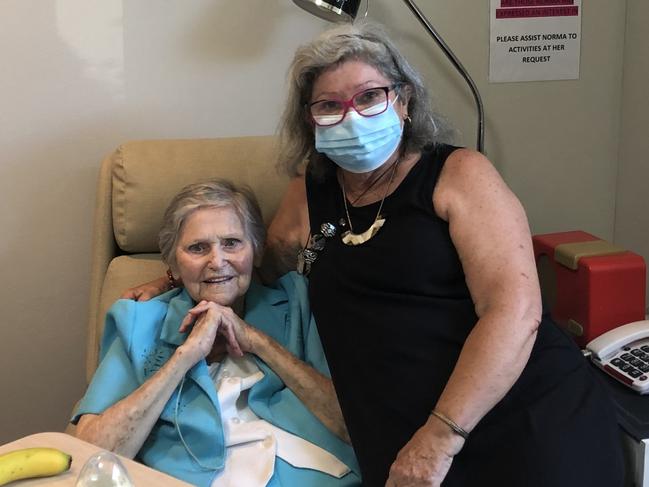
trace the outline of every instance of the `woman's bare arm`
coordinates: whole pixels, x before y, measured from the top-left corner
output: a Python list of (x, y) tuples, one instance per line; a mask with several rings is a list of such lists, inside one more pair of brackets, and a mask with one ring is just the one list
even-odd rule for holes
[(305, 181), (303, 176), (297, 176), (290, 181), (277, 211), (269, 227), (263, 260), (260, 270), (260, 275), (265, 283), (272, 282), (284, 274), (297, 268), (297, 254), (306, 244), (309, 234), (309, 220)]
[(541, 298), (529, 227), (523, 207), (486, 158), (477, 152), (458, 150), (452, 154), (444, 168), (435, 195), (435, 208), (439, 215), (449, 222), (450, 233), (460, 258), (479, 320), (466, 340), (456, 366), (436, 407), (470, 431), (490, 409), (506, 394), (517, 379), (528, 361), (541, 317)]
[(91, 414), (84, 414), (79, 420), (75, 434), (79, 438), (107, 450), (115, 452), (128, 458), (133, 458), (140, 449), (161, 414), (163, 409), (184, 375), (193, 365), (180, 347), (176, 352), (150, 379), (128, 396), (116, 403), (99, 415)]
[[(433, 205), (437, 214), (449, 223), (450, 234), (459, 255), (474, 304), (478, 320), (465, 342), (456, 365), (436, 405), (435, 409), (467, 431), (471, 431), (483, 417), (509, 390), (520, 375), (528, 360), (535, 340), (541, 316), (540, 293), (529, 228), (523, 208), (488, 160), (478, 152), (457, 149), (446, 161), (433, 196)], [(424, 485), (437, 486), (443, 481), (455, 455), (461, 450), (465, 440), (437, 417), (431, 416), (401, 451), (392, 467), (388, 486), (406, 484), (415, 480)]]
[(270, 367), (307, 407), (329, 430), (348, 443), (351, 443), (333, 384), (331, 380), (292, 354), (270, 337), (253, 327), (249, 327), (251, 332), (251, 343), (250, 352), (258, 356)]
[[(87, 414), (80, 417), (75, 433), (77, 437), (101, 447), (130, 458), (135, 456), (142, 446), (179, 383), (189, 370), (212, 351), (220, 323), (208, 313), (198, 318), (185, 342), (179, 346), (169, 360), (148, 380), (128, 396), (110, 407), (99, 415)], [(242, 354), (238, 344), (231, 333), (226, 331), (223, 335), (235, 353)]]

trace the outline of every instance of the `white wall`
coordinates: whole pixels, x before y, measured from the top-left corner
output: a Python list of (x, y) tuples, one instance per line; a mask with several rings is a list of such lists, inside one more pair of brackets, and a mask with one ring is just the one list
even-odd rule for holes
[[(615, 183), (625, 21), (625, 1), (589, 0), (583, 4), (580, 80), (513, 83), (488, 83), (489, 43), (489, 1), (455, 0), (450, 2), (418, 2), (473, 77), (482, 95), (486, 113), (486, 152), (526, 207), (534, 233), (581, 229), (605, 238), (612, 238), (614, 213)], [(440, 107), (462, 131), (464, 144), (473, 146), (475, 129), (473, 102), (469, 92), (439, 53), (430, 47), (431, 42), (420, 35), (421, 28), (411, 17), (401, 2), (379, 2), (387, 20), (397, 19), (400, 38), (409, 57), (420, 66), (435, 93)]]
[(649, 96), (648, 88), (649, 72), (649, 39), (646, 34), (649, 15), (649, 3), (644, 0), (628, 0), (628, 4), (624, 67), (624, 80), (620, 142), (617, 201), (615, 225), (615, 242), (640, 254), (649, 262)]
[[(127, 138), (208, 137), (274, 133), (284, 96), (285, 71), (295, 47), (324, 28), (325, 23), (294, 7), (290, 0), (110, 0), (3, 0), (0, 4), (0, 148), (0, 221), (3, 232), (0, 260), (2, 272), (0, 378), (2, 387), (0, 443), (34, 431), (63, 429), (71, 407), (85, 387), (83, 361), (89, 273), (89, 251), (95, 178), (101, 158)], [(610, 239), (613, 230), (626, 1), (589, 0), (583, 8), (581, 80), (534, 83), (488, 84), (488, 1), (418, 2), (471, 73), (483, 95), (487, 116), (487, 152), (528, 209), (533, 229), (536, 233), (580, 228)], [(388, 24), (407, 56), (423, 71), (440, 107), (465, 136), (459, 142), (473, 146), (475, 118), (472, 96), (404, 5), (393, 0), (372, 0), (371, 18)]]

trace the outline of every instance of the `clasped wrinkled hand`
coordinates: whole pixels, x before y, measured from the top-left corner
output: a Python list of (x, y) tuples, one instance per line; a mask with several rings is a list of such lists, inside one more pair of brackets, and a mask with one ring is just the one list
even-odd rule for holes
[(191, 329), (189, 335), (184, 344), (185, 349), (195, 354), (196, 361), (203, 359), (218, 351), (214, 351), (215, 343), (217, 348), (222, 348), (222, 343), (216, 338), (221, 337), (225, 340), (225, 347), (228, 354), (239, 357), (253, 348), (250, 336), (250, 326), (237, 316), (231, 308), (208, 301), (201, 301), (194, 308), (190, 309), (180, 325), (179, 332), (184, 333)]

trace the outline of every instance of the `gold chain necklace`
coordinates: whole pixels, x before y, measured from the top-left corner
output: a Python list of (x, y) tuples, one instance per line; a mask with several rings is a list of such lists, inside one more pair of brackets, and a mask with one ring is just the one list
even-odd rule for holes
[[(352, 207), (364, 196), (380, 181), (393, 169), (393, 165), (392, 165), (386, 169), (377, 177), (351, 202)], [(341, 172), (341, 176), (344, 177), (344, 176)], [(399, 161), (395, 161), (395, 163), (397, 162)]]
[[(364, 243), (371, 239), (385, 223), (386, 219), (381, 216), (381, 211), (385, 200), (387, 196), (395, 175), (397, 166), (400, 161), (400, 158), (394, 162), (390, 178), (376, 214), (374, 221), (368, 229), (362, 233), (358, 234), (354, 233), (348, 207), (345, 186), (344, 172), (342, 172), (342, 189), (344, 205), (349, 230), (343, 233), (341, 237), (344, 244), (354, 246)], [(358, 201), (359, 197), (354, 201)]]

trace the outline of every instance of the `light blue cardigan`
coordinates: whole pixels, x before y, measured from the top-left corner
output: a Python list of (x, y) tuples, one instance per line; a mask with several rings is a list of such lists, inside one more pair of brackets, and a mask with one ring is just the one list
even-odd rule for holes
[[(185, 290), (175, 289), (149, 301), (118, 300), (109, 310), (102, 340), (99, 366), (71, 421), (76, 424), (80, 416), (87, 413), (98, 414), (134, 391), (162, 366), (188, 335), (178, 333), (179, 324), (194, 303)], [(204, 359), (193, 367), (171, 397), (136, 458), (147, 465), (198, 486), (208, 486), (224, 466), (225, 450), (220, 410), (214, 385)], [(266, 376), (251, 388), (248, 405), (258, 416), (283, 429), (300, 436), (332, 453), (353, 471), (339, 479), (315, 470), (296, 468), (276, 457), (275, 473), (268, 486), (346, 487), (360, 486), (359, 470), (352, 448), (330, 432), (299, 400), (267, 365), (254, 357)], [(295, 355), (329, 377), (328, 368), (308, 303), (306, 280), (294, 272), (283, 276), (271, 289), (253, 282), (246, 296), (245, 321), (266, 333)]]

